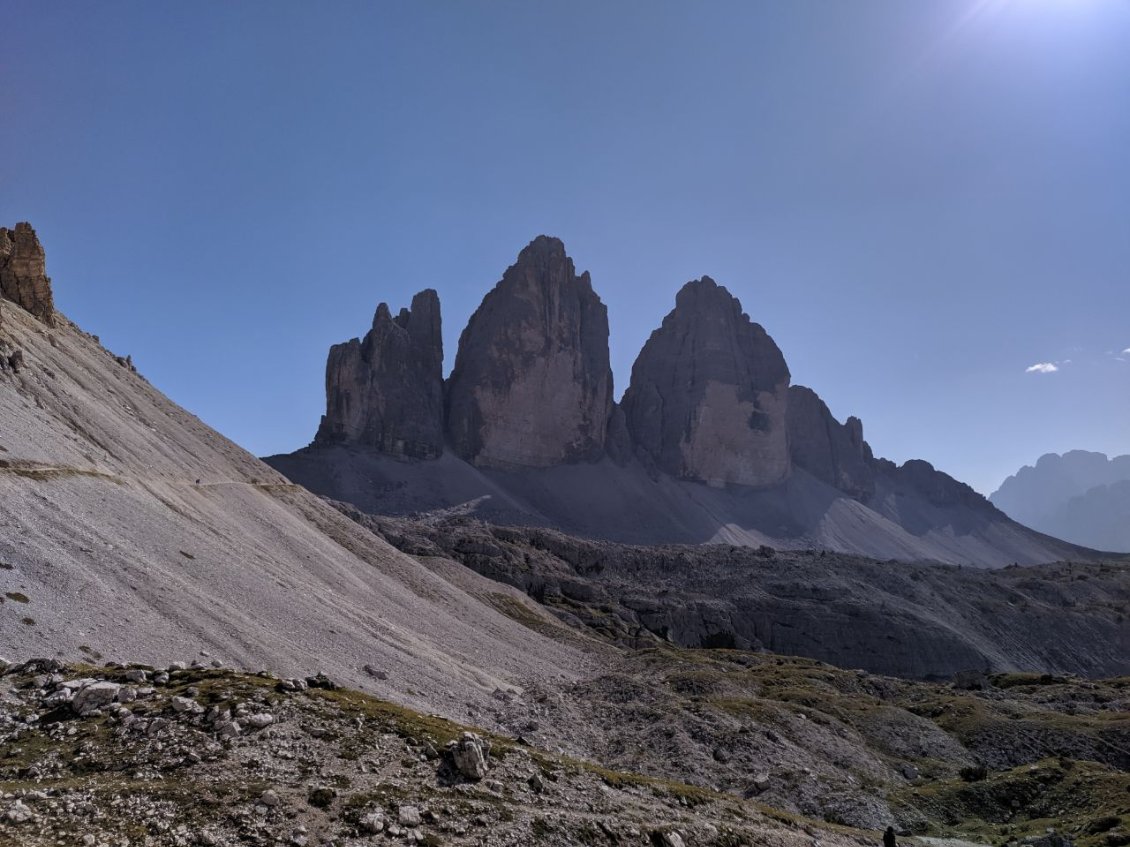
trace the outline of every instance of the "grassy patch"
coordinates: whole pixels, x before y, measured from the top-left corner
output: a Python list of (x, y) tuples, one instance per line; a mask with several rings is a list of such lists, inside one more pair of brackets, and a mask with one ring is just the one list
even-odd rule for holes
[(928, 832), (933, 835), (962, 837), (998, 844), (1009, 840), (1041, 835), (1050, 827), (1074, 834), (1077, 847), (1108, 847), (1108, 837), (1125, 831), (1124, 823), (1130, 820), (1130, 775), (1094, 762), (1073, 762), (1049, 758), (1035, 764), (989, 774), (985, 779), (972, 782), (949, 780), (901, 790), (895, 797), (896, 801), (919, 809), (932, 821)]
[(523, 602), (508, 594), (496, 592), (486, 595), (485, 599), (495, 610), (537, 633), (554, 637), (559, 637), (561, 628), (546, 620)]

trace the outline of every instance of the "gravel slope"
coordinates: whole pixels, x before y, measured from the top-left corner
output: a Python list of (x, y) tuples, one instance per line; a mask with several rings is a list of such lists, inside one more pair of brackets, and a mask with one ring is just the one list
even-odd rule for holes
[[(24, 368), (0, 372), (0, 564), (0, 655), (10, 659), (37, 655), (161, 662), (184, 656), (293, 674), (323, 671), (352, 686), (390, 695), (418, 709), (457, 716), (499, 687), (521, 687), (527, 678), (574, 677), (592, 663), (582, 650), (540, 637), (369, 533), (179, 408), (62, 315), (57, 328), (49, 329), (15, 306), (5, 302), (0, 343), (23, 350)], [(389, 676), (385, 681), (362, 670), (366, 663)]]

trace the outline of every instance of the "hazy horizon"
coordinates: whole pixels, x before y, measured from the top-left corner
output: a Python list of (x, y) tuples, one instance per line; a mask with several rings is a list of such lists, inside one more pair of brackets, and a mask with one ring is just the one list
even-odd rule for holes
[(324, 405), (323, 372), (328, 345), (364, 334), (379, 300), (396, 310), (427, 286), (440, 292), (448, 371), (465, 321), (524, 245), (540, 232), (558, 236), (608, 306), (616, 396), (624, 392), (634, 357), (687, 281), (707, 274), (728, 288), (781, 347), (796, 383), (815, 388), (839, 419), (857, 414), (876, 453), (898, 461), (920, 457), (985, 493), (1040, 455), (1077, 449), (1130, 454), (1130, 295), (1128, 291), (1130, 196), (1130, 5), (1114, 0), (958, 0), (925, 5), (872, 0), (848, 5), (711, 3), (696, 8), (650, 3), (550, 5), (342, 4), (316, 9), (295, 3), (160, 8), (133, 2), (28, 8), (0, 2), (8, 32), (0, 69), (8, 97), (0, 133), (0, 226), (31, 220), (44, 244), (60, 310), (136, 365), (159, 389), (256, 455), (287, 452), (310, 442)]

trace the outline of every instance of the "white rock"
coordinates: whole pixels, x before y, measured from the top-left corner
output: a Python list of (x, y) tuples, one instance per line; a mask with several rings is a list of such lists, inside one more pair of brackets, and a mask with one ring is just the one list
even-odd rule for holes
[(114, 702), (118, 695), (120, 688), (118, 684), (110, 682), (95, 682), (78, 690), (75, 694), (71, 702), (72, 709), (80, 716), (85, 716)]
[(398, 822), (401, 826), (410, 827), (416, 827), (420, 825), (421, 821), (421, 817), (419, 809), (414, 806), (401, 806), (398, 811)]
[(5, 818), (10, 822), (16, 824), (24, 823), (32, 819), (34, 816), (33, 812), (20, 800), (16, 800), (6, 811)]
[(179, 696), (174, 696), (171, 700), (172, 708), (178, 713), (201, 714), (205, 711), (203, 707), (193, 699)]
[(43, 705), (49, 708), (61, 705), (70, 702), (73, 698), (73, 692), (69, 689), (61, 688), (47, 696), (43, 701)]
[(466, 778), (473, 781), (481, 780), (486, 775), (490, 746), (489, 742), (470, 732), (464, 732), (459, 740), (448, 745), (455, 767)]
[(383, 831), (385, 824), (383, 816), (378, 812), (373, 812), (363, 817), (360, 822), (360, 827), (361, 831), (367, 834), (377, 834)]
[(233, 721), (224, 722), (217, 725), (217, 732), (220, 737), (229, 738), (239, 735), (242, 729), (239, 722)]
[(261, 729), (274, 723), (274, 716), (269, 713), (261, 713), (251, 715), (243, 719), (244, 723), (255, 729)]

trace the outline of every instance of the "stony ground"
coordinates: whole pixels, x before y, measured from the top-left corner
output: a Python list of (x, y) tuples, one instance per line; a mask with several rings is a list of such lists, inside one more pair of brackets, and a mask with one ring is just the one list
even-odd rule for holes
[(874, 843), (874, 836), (796, 819), (729, 795), (603, 768), (537, 750), (507, 738), (467, 732), (463, 727), (337, 687), (324, 678), (284, 681), (272, 677), (206, 669), (78, 668), (43, 660), (10, 669), (0, 682), (0, 841), (4, 845), (307, 845), (414, 844), (442, 845), (595, 844), (832, 846)]
[(905, 835), (963, 838), (980, 844), (1103, 847), (1130, 845), (1130, 678), (1100, 682), (1035, 675), (969, 677), (955, 686), (908, 682), (832, 668), (817, 662), (732, 651), (642, 650), (608, 674), (551, 688), (497, 692), (489, 719), (504, 730), (489, 734), (338, 687), (325, 677), (294, 680), (201, 667), (67, 667), (49, 659), (13, 666), (0, 678), (0, 845), (354, 845), (380, 843), (475, 845), (769, 845), (813, 847), (878, 843), (878, 829), (891, 822)]

